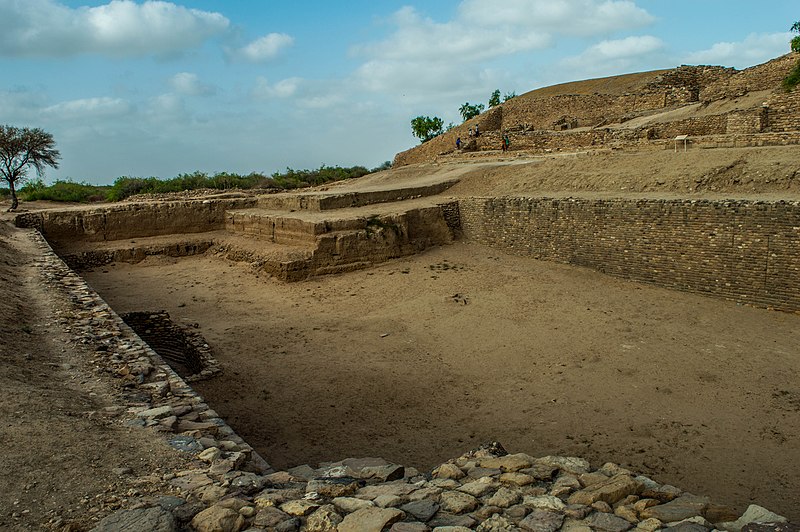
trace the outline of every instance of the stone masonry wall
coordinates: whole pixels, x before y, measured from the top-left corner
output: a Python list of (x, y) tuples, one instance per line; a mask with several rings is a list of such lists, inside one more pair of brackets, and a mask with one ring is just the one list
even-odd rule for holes
[(683, 200), (590, 200), (505, 197), (501, 198), (468, 198), (459, 201), (463, 235), (467, 239), (525, 256), (588, 267), (616, 276), (690, 292), (697, 292), (756, 305), (800, 312), (800, 202), (697, 201)]
[(768, 127), (770, 131), (775, 132), (800, 131), (800, 101), (800, 90), (796, 88), (792, 92), (782, 92), (774, 95), (768, 102)]
[(225, 213), (228, 209), (255, 206), (255, 198), (238, 198), (236, 199), (192, 200), (157, 203), (128, 203), (89, 209), (68, 209), (61, 211), (54, 210), (20, 214), (16, 217), (15, 222), (18, 227), (27, 227), (39, 229), (50, 242), (58, 244), (62, 241), (105, 241), (159, 235), (206, 232), (225, 228)]

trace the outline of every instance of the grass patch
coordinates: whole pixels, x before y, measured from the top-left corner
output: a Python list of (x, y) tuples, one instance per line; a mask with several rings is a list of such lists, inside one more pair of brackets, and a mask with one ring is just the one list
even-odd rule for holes
[(792, 90), (800, 84), (800, 61), (798, 61), (790, 72), (787, 76), (782, 82), (782, 87), (788, 92)]

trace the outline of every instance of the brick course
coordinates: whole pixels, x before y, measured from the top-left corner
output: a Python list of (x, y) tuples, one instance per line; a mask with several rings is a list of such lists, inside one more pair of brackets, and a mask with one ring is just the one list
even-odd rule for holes
[(689, 200), (600, 200), (505, 197), (501, 198), (467, 198), (458, 200), (463, 234), (466, 239), (525, 256), (588, 267), (611, 275), (685, 291), (702, 293), (760, 306), (800, 312), (800, 202), (697, 201)]

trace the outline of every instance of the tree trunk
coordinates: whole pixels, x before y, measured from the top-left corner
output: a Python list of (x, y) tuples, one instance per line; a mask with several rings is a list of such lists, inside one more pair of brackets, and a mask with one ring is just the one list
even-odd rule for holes
[(14, 181), (9, 181), (9, 184), (12, 201), (11, 206), (8, 210), (9, 213), (16, 210), (19, 204), (15, 189)]

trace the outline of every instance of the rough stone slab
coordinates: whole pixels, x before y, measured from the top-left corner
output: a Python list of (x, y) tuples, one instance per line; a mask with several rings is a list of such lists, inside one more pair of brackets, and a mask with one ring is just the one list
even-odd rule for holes
[(722, 525), (719, 527), (734, 532), (739, 532), (745, 526), (751, 523), (783, 523), (788, 522), (786, 518), (757, 505), (750, 505), (744, 513), (735, 522)]
[(346, 513), (350, 513), (376, 506), (373, 502), (369, 500), (350, 497), (337, 497), (332, 500), (333, 505), (340, 510)]
[(557, 468), (568, 473), (579, 475), (589, 472), (590, 468), (590, 464), (587, 460), (577, 457), (546, 456), (535, 460), (535, 465), (542, 465)]
[(532, 457), (523, 453), (517, 453), (499, 457), (491, 457), (483, 458), (477, 462), (480, 467), (491, 469), (499, 469), (505, 472), (515, 472), (519, 470), (531, 467), (536, 460)]
[(414, 485), (398, 481), (393, 483), (375, 485), (363, 487), (356, 493), (356, 497), (363, 499), (372, 500), (381, 495), (389, 495), (404, 496), (409, 494), (419, 488)]
[(292, 518), (290, 515), (274, 507), (267, 507), (258, 511), (253, 521), (253, 526), (264, 528), (274, 527), (280, 523)]
[(401, 510), (413, 516), (417, 519), (423, 522), (429, 521), (438, 511), (440, 507), (437, 503), (431, 500), (419, 500), (421, 501), (411, 502), (400, 507)]
[(550, 495), (542, 495), (540, 496), (528, 496), (524, 497), (523, 502), (524, 505), (535, 509), (549, 510), (557, 512), (563, 511), (567, 505), (562, 500), (557, 497)]
[(238, 532), (245, 526), (245, 519), (236, 511), (230, 508), (226, 508), (219, 505), (215, 505), (197, 514), (191, 521), (191, 526), (198, 532)]
[(491, 491), (496, 487), (496, 483), (489, 477), (485, 477), (476, 481), (464, 484), (457, 489), (457, 490), (475, 497), (480, 497)]
[(280, 506), (280, 510), (292, 516), (305, 516), (315, 511), (321, 505), (310, 501), (301, 499), (299, 500), (293, 500), (285, 503)]
[(389, 531), (390, 532), (428, 532), (432, 529), (426, 525), (422, 523), (404, 522), (399, 522), (393, 524)]
[(396, 509), (383, 509), (375, 507), (371, 507), (362, 509), (347, 515), (338, 527), (339, 532), (381, 532), (385, 527), (394, 523), (404, 518), (405, 514), (401, 511)]
[(148, 508), (129, 510), (120, 510), (108, 516), (99, 522), (92, 530), (92, 532), (175, 532), (177, 528), (176, 518), (170, 512), (159, 507)]
[(654, 518), (666, 523), (680, 521), (684, 519), (696, 516), (701, 516), (709, 503), (709, 499), (705, 497), (701, 497), (689, 494), (685, 494), (667, 503), (650, 507), (643, 510), (640, 514), (640, 519)]
[(606, 513), (595, 512), (582, 521), (593, 530), (604, 532), (623, 532), (628, 530), (634, 526), (627, 521), (619, 517)]
[(507, 508), (519, 502), (521, 497), (520, 493), (516, 490), (509, 489), (504, 487), (502, 487), (486, 500), (486, 504), (503, 508)]
[(460, 514), (474, 510), (479, 504), (478, 500), (474, 497), (465, 493), (453, 491), (448, 491), (441, 494), (440, 499), (441, 508), (446, 512), (456, 514)]
[(316, 510), (315, 512), (308, 516), (306, 524), (306, 530), (309, 532), (335, 532), (343, 519), (336, 511), (334, 506), (330, 505), (325, 505)]
[(562, 514), (545, 510), (536, 509), (532, 512), (524, 519), (519, 523), (519, 527), (530, 532), (554, 532), (561, 528), (565, 516)]
[(627, 475), (621, 474), (605, 480), (591, 485), (570, 495), (567, 503), (576, 504), (590, 505), (598, 501), (602, 501), (611, 504), (613, 504), (632, 494), (636, 494), (641, 488), (640, 484), (633, 478)]

